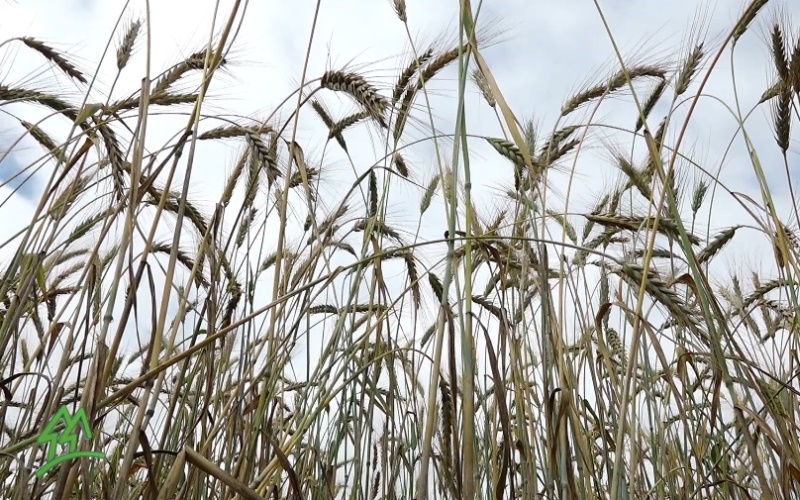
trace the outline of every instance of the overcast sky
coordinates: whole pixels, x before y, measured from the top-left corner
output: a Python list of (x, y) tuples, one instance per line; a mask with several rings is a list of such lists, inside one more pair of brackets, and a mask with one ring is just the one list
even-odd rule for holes
[[(535, 118), (545, 133), (552, 129), (564, 100), (581, 88), (606, 76), (615, 53), (594, 3), (588, 0), (537, 1), (501, 0), (486, 3), (482, 15), (490, 39), (484, 55), (515, 114), (521, 119)], [(230, 58), (231, 66), (216, 79), (206, 109), (263, 118), (294, 90), (300, 80), (316, 3), (310, 0), (250, 2)], [(327, 69), (351, 65), (387, 89), (409, 59), (409, 45), (403, 24), (395, 16), (390, 1), (323, 0), (307, 74), (316, 79)], [(747, 3), (741, 0), (702, 1), (692, 0), (640, 0), (636, 2), (601, 0), (600, 4), (622, 52), (638, 61), (674, 61), (691, 33), (706, 37), (708, 53), (712, 55)], [(114, 31), (120, 15), (123, 23), (145, 15), (144, 1), (16, 0), (0, 5), (0, 32), (3, 40), (16, 36), (34, 36), (68, 53), (82, 71), (93, 75), (110, 38), (118, 41), (124, 28)], [(720, 178), (730, 188), (759, 199), (754, 176), (739, 135), (731, 151), (726, 151), (736, 131), (736, 120), (718, 101), (704, 98), (694, 117), (683, 148), (714, 173), (721, 168)], [(157, 74), (206, 43), (216, 2), (208, 0), (151, 1), (153, 73)], [(773, 73), (765, 40), (777, 7), (800, 24), (800, 3), (785, 1), (766, 10), (741, 41), (736, 54), (736, 87), (743, 109), (748, 112), (771, 81)], [(83, 89), (70, 88), (45, 67), (40, 56), (19, 45), (7, 45), (0, 63), (0, 81), (63, 92), (78, 101)], [(456, 41), (457, 0), (407, 0), (409, 27), (419, 48), (437, 40)], [(209, 214), (239, 150), (229, 144), (208, 145), (197, 159), (191, 186), (194, 198), (203, 201)], [(772, 183), (784, 220), (788, 220), (786, 183), (764, 105), (746, 125)], [(617, 175), (605, 155), (589, 153), (577, 163), (570, 212), (582, 210), (595, 200), (599, 188), (611, 186)], [(492, 191), (510, 185), (512, 168), (483, 142), (473, 141), (473, 181), (484, 204), (491, 206)], [(29, 222), (23, 215), (31, 213), (48, 175), (41, 174), (2, 207), (2, 240)], [(440, 128), (451, 133), (456, 110), (454, 71), (453, 67), (432, 86), (438, 90), (433, 110)], [(467, 101), (470, 133), (500, 136), (495, 116), (472, 86)], [(43, 154), (28, 137), (0, 165), (0, 180), (6, 180)], [(729, 56), (724, 55), (705, 92), (734, 106)], [(436, 162), (430, 142), (413, 150), (409, 157), (414, 179), (423, 185), (434, 175)], [(604, 103), (596, 118), (631, 128), (636, 115), (628, 97)], [(116, 88), (115, 99), (132, 94), (138, 89), (144, 62), (144, 41), (140, 37), (135, 58)], [(330, 170), (325, 174), (333, 190), (347, 189), (354, 175), (336, 147), (330, 147)], [(311, 162), (322, 153), (321, 125), (313, 117), (302, 123), (299, 138)], [(746, 239), (730, 262), (731, 267), (774, 268), (763, 256), (764, 247), (751, 247)], [(715, 201), (711, 230), (742, 221), (741, 212), (726, 194)], [(102, 101), (115, 76), (114, 53), (116, 45), (112, 43), (89, 101)], [(416, 196), (411, 210), (397, 199), (390, 206), (390, 214), (407, 232), (415, 231), (419, 192), (408, 191)], [(364, 133), (360, 143), (350, 140), (353, 156), (363, 169), (375, 162), (375, 150)], [(16, 121), (0, 113), (0, 152), (24, 132)], [(153, 121), (154, 144), (164, 144), (177, 128)], [(425, 219), (423, 233), (436, 238), (445, 228), (441, 208), (437, 220)], [(52, 132), (67, 133), (69, 124), (48, 120), (43, 127)], [(225, 20), (233, 1), (220, 1), (218, 26)], [(590, 106), (571, 117), (569, 123), (581, 123), (591, 110)], [(18, 181), (0, 187), (0, 201), (5, 200)], [(593, 136), (591, 144), (600, 146), (605, 133)], [(41, 119), (45, 113), (25, 108), (25, 112)], [(205, 131), (222, 123), (210, 121), (200, 128)], [(796, 145), (793, 141), (790, 161), (796, 160)], [(653, 113), (659, 119), (666, 110), (662, 108)], [(62, 90), (49, 88), (61, 81)], [(567, 185), (555, 186), (563, 194)], [(689, 180), (697, 174), (687, 170)], [(0, 257), (8, 258), (8, 247)]]
[[(571, 93), (607, 74), (608, 62), (614, 59), (613, 49), (594, 4), (590, 0), (553, 2), (503, 0), (485, 3), (482, 14), (491, 44), (484, 53), (511, 107), (520, 119), (534, 117), (546, 132), (552, 128), (561, 105)], [(286, 2), (249, 2), (244, 22), (235, 42), (230, 73), (218, 76), (209, 105), (233, 113), (263, 118), (295, 88), (300, 78), (315, 6), (312, 0)], [(322, 1), (309, 68), (309, 78), (317, 78), (329, 67), (337, 69), (350, 62), (387, 87), (409, 56), (406, 31), (393, 12), (390, 1)], [(636, 2), (600, 1), (623, 55), (634, 55), (637, 61), (671, 60), (693, 26), (700, 25), (711, 53), (745, 6), (744, 0), (713, 2), (690, 0), (664, 1), (647, 0)], [(118, 41), (123, 28), (112, 34), (121, 13), (123, 22), (145, 15), (144, 1), (120, 2), (27, 0), (5, 3), (0, 21), (3, 37), (33, 35), (69, 53), (80, 69), (92, 75), (110, 37)], [(153, 73), (160, 72), (185, 55), (205, 45), (215, 5), (214, 1), (176, 1), (152, 2)], [(741, 139), (727, 157), (723, 156), (736, 128), (735, 119), (719, 104), (706, 99), (696, 114), (686, 143), (713, 170), (724, 164), (721, 179), (735, 189), (752, 188), (753, 175), (746, 159), (741, 158)], [(737, 48), (737, 86), (744, 110), (751, 108), (768, 84), (772, 73), (765, 44), (766, 33), (775, 9), (765, 11)], [(409, 27), (417, 45), (423, 48), (444, 34), (451, 43), (456, 38), (457, 0), (408, 0)], [(55, 81), (37, 54), (13, 44), (5, 49), (1, 79), (13, 83), (25, 82), (44, 89)], [(231, 165), (235, 151), (220, 146), (218, 155), (203, 155), (191, 185), (200, 198), (213, 202), (218, 195), (210, 194), (225, 171), (217, 162)], [(471, 86), (468, 100), (471, 132), (498, 135), (495, 117)], [(436, 85), (443, 96), (435, 101), (434, 114), (446, 128), (455, 115), (453, 67)], [(136, 57), (114, 92), (118, 98), (136, 91), (142, 74), (144, 45), (140, 38)], [(727, 54), (706, 90), (732, 106), (734, 102)], [(598, 118), (628, 126), (633, 112), (628, 97), (622, 102), (608, 102), (599, 109)], [(498, 160), (484, 144), (476, 144), (475, 184), (497, 182), (489, 167), (481, 170), (482, 160), (489, 158), (494, 166)], [(115, 76), (112, 45), (90, 100), (101, 101)], [(6, 158), (0, 177), (7, 180), (14, 171), (42, 153), (33, 146)], [(574, 202), (586, 201), (581, 185), (604, 170), (596, 165), (578, 162)], [(430, 144), (425, 157), (415, 156), (420, 181), (431, 176), (435, 164)], [(762, 154), (773, 154), (769, 128), (752, 125), (748, 132), (763, 143)], [(21, 128), (4, 115), (0, 119), (4, 142), (18, 139)], [(800, 6), (790, 2), (773, 2), (788, 14), (800, 12)], [(308, 125), (312, 157), (323, 145)], [(34, 199), (38, 194), (34, 186), (27, 186), (18, 194)], [(219, 18), (224, 19), (232, 2), (220, 1)], [(63, 87), (75, 100), (82, 95), (79, 89)], [(762, 121), (768, 108), (763, 106), (752, 119)], [(780, 182), (774, 186), (778, 192), (785, 191)], [(35, 146), (29, 137), (22, 144)]]

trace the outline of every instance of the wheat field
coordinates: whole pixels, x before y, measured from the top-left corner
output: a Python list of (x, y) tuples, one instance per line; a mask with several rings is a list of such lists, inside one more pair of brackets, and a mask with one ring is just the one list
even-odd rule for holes
[[(458, 15), (434, 37), (417, 36), (426, 11), (400, 0), (379, 3), (404, 35), (384, 61), (326, 59), (325, 34), (317, 33), (321, 0), (294, 47), (292, 88), (276, 102), (241, 113), (233, 84), (245, 64), (270, 65), (269, 54), (244, 54), (236, 38), (252, 7), (244, 0), (212, 1), (195, 43), (163, 67), (156, 63), (174, 52), (154, 44), (149, 2), (119, 4), (115, 24), (97, 27), (109, 44), (96, 61), (80, 58), (38, 33), (0, 38), (0, 264), (0, 423), (0, 498), (107, 499), (699, 499), (800, 498), (800, 359), (800, 309), (795, 271), (800, 272), (800, 220), (794, 194), (800, 91), (800, 21), (789, 1), (740, 0), (721, 34), (708, 31), (702, 11), (677, 45), (650, 57), (618, 45), (606, 2), (578, 2), (606, 34), (607, 60), (595, 75), (568, 75), (580, 84), (560, 96), (556, 114), (539, 123), (503, 92), (515, 83), (491, 55), (504, 46), (504, 20), (486, 15), (482, 1), (448, 0)], [(736, 67), (742, 45), (764, 63), (760, 68)], [(703, 154), (702, 138), (723, 145), (720, 158)], [(728, 127), (708, 130), (708, 115), (722, 116)], [(749, 93), (763, 67), (769, 84)], [(708, 92), (720, 80), (729, 91), (723, 96)], [(39, 68), (14, 77), (21, 63)], [(83, 453), (53, 464), (64, 452)]]

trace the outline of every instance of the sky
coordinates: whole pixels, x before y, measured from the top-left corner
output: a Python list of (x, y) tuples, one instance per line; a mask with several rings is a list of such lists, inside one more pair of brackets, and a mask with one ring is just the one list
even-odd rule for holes
[[(519, 119), (534, 118), (546, 131), (551, 129), (567, 96), (606, 74), (601, 69), (614, 59), (614, 50), (593, 2), (547, 2), (506, 0), (486, 3), (481, 14), (490, 34), (485, 55), (509, 104)], [(312, 1), (295, 2), (250, 2), (234, 47), (230, 73), (219, 76), (209, 103), (232, 113), (264, 116), (295, 89), (300, 79), (315, 7)], [(388, 84), (408, 60), (408, 39), (388, 0), (369, 2), (340, 0), (321, 2), (307, 74), (316, 78), (329, 68), (337, 69), (349, 63)], [(92, 74), (110, 39), (118, 40), (127, 20), (145, 15), (145, 2), (27, 1), (4, 4), (0, 25), (4, 38), (27, 35), (37, 37), (68, 53), (83, 71)], [(667, 10), (659, 1), (623, 2), (599, 2), (621, 52), (642, 61), (669, 58), (695, 25), (707, 39), (707, 48), (715, 49), (746, 2), (673, 1)], [(151, 2), (153, 71), (157, 73), (182, 56), (204, 47), (216, 2)], [(736, 128), (735, 120), (719, 103), (703, 100), (692, 122), (686, 144), (695, 144), (697, 154), (715, 168), (723, 165), (722, 179), (734, 189), (752, 186), (752, 170), (736, 149), (726, 156), (724, 152)], [(768, 85), (772, 73), (764, 41), (773, 13), (762, 15), (736, 49), (737, 90), (744, 107), (749, 108)], [(420, 48), (440, 38), (454, 42), (457, 1), (411, 1), (407, 2), (410, 32)], [(34, 82), (47, 85), (55, 79), (37, 54), (8, 44), (1, 76), (9, 82), (26, 81), (35, 73)], [(195, 193), (212, 192), (224, 170), (211, 165), (216, 161), (232, 163), (234, 152), (221, 146), (218, 153), (204, 158), (192, 180)], [(468, 99), (470, 132), (497, 134), (493, 111), (483, 104), (474, 86)], [(455, 108), (453, 68), (436, 85), (443, 89), (434, 109), (438, 121), (452, 130)], [(476, 188), (493, 182), (492, 169), (496, 159), (487, 144), (474, 144)], [(731, 105), (733, 96), (727, 54), (709, 83), (707, 91)], [(120, 80), (114, 95), (125, 95), (136, 90), (143, 65), (144, 46), (140, 39), (137, 56)], [(4, 163), (0, 178), (6, 179), (39, 152), (29, 137), (22, 140), (23, 149)], [(597, 117), (626, 125), (630, 112), (630, 97), (602, 105)], [(114, 78), (112, 45), (92, 97), (99, 101)], [(577, 181), (588, 184), (610, 178), (614, 173), (581, 164), (576, 167)], [(17, 140), (21, 128), (7, 117), (0, 117), (4, 140)], [(432, 171), (433, 149), (428, 144), (416, 159), (423, 170)], [(747, 131), (757, 140), (769, 141), (769, 128), (755, 127)], [(790, 2), (775, 2), (788, 15), (799, 8)], [(33, 201), (37, 192), (30, 186), (19, 194)], [(231, 1), (220, 2), (220, 19), (228, 12)], [(579, 183), (573, 192), (575, 201), (584, 200)], [(752, 119), (764, 120), (767, 108), (761, 107)], [(618, 120), (614, 111), (624, 106), (626, 114)], [(785, 183), (776, 182), (775, 190), (783, 190)], [(80, 90), (65, 88), (79, 98)], [(122, 14), (122, 26), (112, 33)], [(371, 150), (363, 158), (373, 158)]]
[[(483, 53), (508, 103), (519, 119), (534, 118), (544, 133), (551, 130), (567, 97), (608, 75), (608, 63), (615, 61), (614, 48), (595, 4), (588, 0), (543, 1), (501, 0), (485, 3), (481, 15), (489, 37)], [(310, 0), (250, 2), (230, 56), (230, 68), (216, 77), (208, 104), (210, 110), (263, 118), (298, 87), (317, 4)], [(772, 3), (740, 41), (732, 70), (729, 52), (724, 53), (704, 92), (709, 96), (700, 101), (683, 146), (730, 188), (759, 199), (754, 175), (730, 110), (736, 94), (746, 114), (773, 79), (766, 42), (771, 23), (779, 13), (800, 22), (800, 3), (785, 1)], [(107, 42), (119, 39), (127, 21), (146, 14), (144, 1), (50, 0), (17, 0), (0, 5), (0, 41), (19, 36), (34, 36), (66, 52), (81, 70), (92, 76), (104, 51), (109, 50), (88, 101), (102, 101), (115, 78), (114, 45)], [(403, 24), (397, 19), (390, 1), (322, 0), (308, 66), (309, 78), (349, 65), (388, 88), (409, 59), (409, 41)], [(635, 61), (674, 61), (675, 48), (692, 41), (691, 34), (704, 37), (710, 58), (746, 5), (746, 1), (640, 0), (636, 2), (598, 1), (618, 48)], [(150, 1), (154, 75), (206, 44), (216, 2), (205, 0)], [(589, 144), (594, 146), (575, 166), (575, 178), (570, 197), (570, 213), (584, 210), (595, 201), (598, 187), (612, 187), (618, 175), (600, 150), (604, 140), (620, 139), (609, 130), (592, 135)], [(407, 0), (408, 24), (415, 46), (422, 47), (441, 39), (452, 44), (456, 39), (457, 0)], [(17, 45), (6, 44), (0, 53), (0, 82), (29, 83), (33, 86), (63, 85), (61, 90), (77, 100), (84, 90), (66, 85), (37, 55)], [(239, 150), (230, 144), (207, 145), (195, 166), (190, 189), (210, 213)], [(769, 107), (761, 106), (747, 121), (747, 131), (757, 148), (785, 221), (798, 223), (789, 217), (786, 179), (769, 124)], [(30, 185), (12, 195), (19, 182), (9, 181), (0, 188), (0, 220), (1, 242), (27, 224), (49, 175), (41, 172)], [(478, 199), (491, 208), (493, 192), (507, 188), (512, 169), (484, 141), (471, 141), (473, 182)], [(432, 106), (438, 126), (452, 133), (456, 110), (454, 67), (431, 85), (436, 91)], [(499, 136), (494, 113), (483, 101), (475, 86), (469, 86), (467, 100), (469, 133)], [(743, 238), (728, 259), (730, 268), (774, 269), (757, 238)], [(326, 153), (326, 188), (338, 192), (348, 188), (354, 174), (339, 150), (329, 147)], [(0, 184), (43, 154), (28, 136), (0, 164)], [(429, 143), (408, 149), (413, 179), (424, 186), (435, 173), (435, 152)], [(595, 118), (630, 128), (636, 119), (629, 96), (603, 103)], [(390, 204), (390, 219), (413, 233), (417, 220), (420, 191), (408, 187), (408, 200)], [(710, 225), (711, 231), (745, 220), (741, 209), (725, 194), (716, 199)], [(140, 40), (134, 60), (121, 77), (114, 94), (117, 98), (134, 93), (144, 68), (144, 43)], [(320, 124), (311, 117), (301, 123), (298, 137), (311, 161), (319, 160), (324, 144), (319, 139)], [(375, 161), (374, 136), (355, 133), (349, 141), (356, 164), (369, 165)], [(23, 130), (12, 117), (0, 111), (0, 155), (20, 138)], [(181, 119), (153, 121), (151, 147), (166, 142)], [(424, 218), (422, 234), (438, 238), (446, 227), (441, 203), (435, 215)], [(70, 125), (49, 120), (42, 126), (54, 133), (67, 133)], [(327, 101), (340, 117), (353, 108), (332, 98)], [(593, 108), (588, 106), (570, 118), (569, 123), (585, 122)], [(26, 120), (42, 119), (46, 112), (25, 107)], [(220, 19), (225, 19), (233, 0), (219, 2)], [(797, 161), (796, 140), (789, 151), (790, 164)], [(561, 176), (554, 187), (563, 194), (568, 188)], [(201, 131), (222, 123), (206, 121)], [(662, 105), (653, 115), (659, 117), (666, 111)], [(689, 180), (698, 174), (687, 169)], [(0, 258), (9, 258), (6, 248)]]

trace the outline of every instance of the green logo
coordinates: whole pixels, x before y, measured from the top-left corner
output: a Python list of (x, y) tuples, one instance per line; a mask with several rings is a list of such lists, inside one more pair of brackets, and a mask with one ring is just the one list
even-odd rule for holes
[[(40, 478), (45, 475), (47, 471), (65, 461), (82, 457), (105, 458), (105, 453), (93, 451), (78, 451), (78, 440), (81, 429), (85, 439), (92, 439), (92, 432), (85, 411), (82, 407), (73, 415), (68, 410), (66, 405), (60, 407), (56, 413), (47, 424), (37, 440), (40, 445), (49, 445), (47, 459), (42, 467), (34, 474)], [(62, 419), (66, 425), (61, 432), (56, 432), (55, 428)], [(67, 446), (67, 452), (57, 457), (58, 446)]]

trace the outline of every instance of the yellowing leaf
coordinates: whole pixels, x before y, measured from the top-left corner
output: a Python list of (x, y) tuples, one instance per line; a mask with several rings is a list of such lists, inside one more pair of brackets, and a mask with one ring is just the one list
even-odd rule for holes
[(80, 124), (86, 121), (89, 117), (94, 115), (98, 111), (103, 107), (102, 103), (86, 103), (83, 107), (78, 115), (75, 120), (75, 124)]

